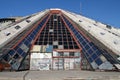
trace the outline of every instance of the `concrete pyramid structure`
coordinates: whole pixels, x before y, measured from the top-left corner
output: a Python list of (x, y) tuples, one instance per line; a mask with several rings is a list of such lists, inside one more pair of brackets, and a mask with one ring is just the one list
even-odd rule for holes
[(11, 70), (23, 70), (27, 69), (34, 70), (72, 70), (76, 69), (85, 70), (120, 70), (120, 29), (117, 29), (109, 25), (104, 24), (88, 18), (81, 15), (70, 12), (65, 10), (59, 9), (46, 9), (46, 10), (27, 16), (24, 17), (18, 21), (6, 26), (4, 30), (3, 27), (0, 33), (0, 63), (1, 69), (6, 69), (6, 67), (10, 69)]

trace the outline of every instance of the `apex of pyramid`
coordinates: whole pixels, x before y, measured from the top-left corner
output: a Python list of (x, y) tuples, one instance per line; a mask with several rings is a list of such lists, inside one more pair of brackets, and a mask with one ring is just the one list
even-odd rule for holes
[(50, 10), (61, 10), (63, 9), (57, 8), (50, 8)]

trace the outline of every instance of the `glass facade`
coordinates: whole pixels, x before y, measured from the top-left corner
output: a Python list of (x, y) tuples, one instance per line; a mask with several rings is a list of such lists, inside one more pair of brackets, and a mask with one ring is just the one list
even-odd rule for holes
[[(107, 66), (103, 63), (107, 62), (111, 62), (107, 64), (111, 65), (106, 67), (109, 67), (109, 69), (113, 69), (114, 68), (113, 65), (117, 63), (118, 63), (110, 54), (104, 51), (99, 49), (93, 42), (91, 42), (82, 35), (84, 34), (81, 34), (81, 32), (73, 26), (71, 22), (64, 16), (62, 16), (62, 18), (73, 33), (81, 46), (82, 47), (82, 51), (84, 55), (87, 59), (89, 63), (90, 63), (94, 70), (95, 69), (104, 69), (106, 68), (100, 66), (104, 64), (104, 66)], [(106, 60), (104, 62), (101, 57), (101, 56), (105, 56)]]
[[(35, 38), (38, 33), (43, 26), (47, 20), (49, 16), (50, 15), (47, 16), (41, 21), (37, 27), (35, 27), (28, 35), (27, 33), (22, 36), (20, 39), (23, 38), (17, 46), (13, 49), (9, 50), (9, 52), (4, 54), (2, 60), (7, 61), (5, 62), (9, 62), (10, 65), (11, 63), (11, 68), (15, 70), (18, 70), (22, 62), (28, 54), (28, 52), (31, 47), (32, 42)], [(28, 30), (27, 32), (29, 32)], [(26, 35), (27, 34), (27, 37)]]
[[(36, 51), (34, 50), (32, 54), (38, 50), (38, 49), (41, 50), (39, 54), (44, 52), (51, 53), (52, 55), (52, 63), (49, 65), (51, 65), (50, 70), (65, 70), (76, 69), (80, 69), (81, 57), (80, 51), (80, 47), (78, 47), (78, 45), (68, 29), (61, 18), (62, 17), (58, 14), (52, 14), (50, 18), (46, 24), (46, 25), (42, 31), (39, 35), (38, 39), (36, 40), (34, 45), (38, 46)], [(60, 50), (61, 51), (56, 51), (56, 50)], [(73, 51), (70, 51), (71, 50)]]
[[(55, 14), (51, 15), (51, 16), (47, 23), (42, 32), (41, 32), (39, 37), (35, 43), (35, 45), (46, 45), (52, 47), (52, 49), (79, 49), (79, 48), (75, 41), (71, 35), (69, 31), (66, 27), (65, 25), (58, 14)], [(52, 53), (52, 50), (51, 51)]]

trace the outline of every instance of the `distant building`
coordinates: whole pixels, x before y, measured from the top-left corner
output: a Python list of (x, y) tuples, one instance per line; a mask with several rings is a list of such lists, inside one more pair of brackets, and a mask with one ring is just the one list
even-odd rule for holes
[(35, 70), (72, 70), (76, 69), (81, 70), (120, 70), (120, 30), (113, 27), (109, 25), (104, 24), (74, 13), (60, 9), (47, 9), (47, 10), (37, 13), (34, 14), (20, 19), (19, 22), (15, 22), (10, 26), (5, 29), (0, 31), (0, 64), (3, 65), (7, 64), (9, 65), (9, 69), (16, 70), (22, 70), (26, 69)]

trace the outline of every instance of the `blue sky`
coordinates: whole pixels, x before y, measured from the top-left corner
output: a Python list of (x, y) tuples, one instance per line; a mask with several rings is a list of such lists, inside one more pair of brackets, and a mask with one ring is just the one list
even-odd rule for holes
[[(109, 24), (118, 28), (120, 28), (120, 0), (1, 0), (0, 3), (0, 18), (8, 17), (13, 16), (24, 16), (28, 15), (41, 11), (45, 9), (54, 8), (59, 8), (70, 11), (80, 14), (80, 12), (85, 16), (93, 19), (104, 23)], [(80, 2), (82, 6), (80, 11), (80, 9)]]

